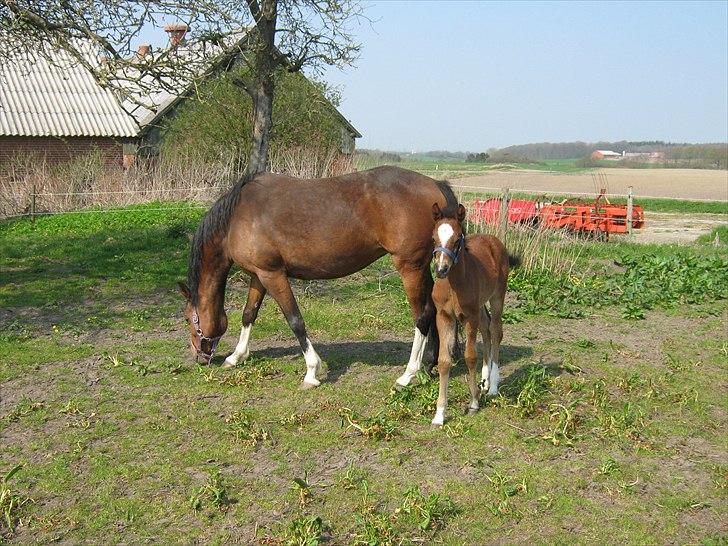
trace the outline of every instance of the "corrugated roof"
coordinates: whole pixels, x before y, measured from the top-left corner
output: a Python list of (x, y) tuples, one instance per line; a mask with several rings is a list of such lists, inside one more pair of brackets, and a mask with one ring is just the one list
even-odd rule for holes
[[(11, 136), (46, 136), (69, 137), (75, 136), (134, 137), (141, 129), (132, 116), (125, 112), (111, 90), (100, 87), (88, 70), (62, 50), (52, 52), (52, 63), (31, 51), (20, 52), (13, 60), (0, 64), (0, 135)], [(88, 43), (86, 55), (90, 62), (98, 63), (92, 47)]]

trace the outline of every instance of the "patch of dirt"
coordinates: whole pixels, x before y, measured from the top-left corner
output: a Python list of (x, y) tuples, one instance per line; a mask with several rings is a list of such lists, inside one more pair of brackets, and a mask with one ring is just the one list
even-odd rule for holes
[[(628, 169), (616, 168), (602, 170), (606, 178), (609, 193), (626, 195), (632, 185), (635, 197), (680, 198), (718, 200), (728, 201), (728, 170), (682, 169)], [(512, 191), (525, 190), (556, 194), (569, 192), (592, 194), (598, 192), (591, 172), (567, 174), (528, 170), (516, 170), (485, 173), (477, 176), (451, 180), (453, 187), (467, 189), (488, 189), (498, 191), (505, 187)]]

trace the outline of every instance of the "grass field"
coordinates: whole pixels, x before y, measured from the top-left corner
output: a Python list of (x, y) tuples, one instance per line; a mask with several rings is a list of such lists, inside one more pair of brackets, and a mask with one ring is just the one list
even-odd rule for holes
[(117, 213), (68, 215), (0, 223), (0, 478), (0, 533), (8, 543), (137, 543), (354, 544), (516, 544), (629, 543), (725, 544), (728, 539), (727, 379), (728, 248), (703, 243), (687, 247), (547, 241), (544, 253), (560, 247), (572, 267), (558, 271), (518, 271), (511, 278), (503, 352), (501, 393), (472, 418), (463, 416), (468, 398), (461, 363), (451, 383), (450, 418), (443, 429), (430, 429), (437, 384), (423, 375), (419, 384), (396, 393), (390, 389), (408, 358), (412, 327), (402, 285), (386, 258), (348, 279), (294, 284), (309, 332), (327, 366), (327, 377), (319, 389), (299, 391), (305, 364), (275, 303), (267, 299), (253, 331), (252, 357), (234, 371), (218, 367), (237, 339), (246, 281), (239, 271), (229, 280), (227, 304), (232, 325), (212, 366), (196, 366), (189, 358), (176, 281), (185, 277), (188, 240), (202, 213), (196, 209), (154, 204)]

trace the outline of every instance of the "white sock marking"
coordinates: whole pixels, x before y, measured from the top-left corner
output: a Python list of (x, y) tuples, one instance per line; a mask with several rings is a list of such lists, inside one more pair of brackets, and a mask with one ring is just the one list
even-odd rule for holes
[(488, 396), (496, 396), (498, 393), (498, 389), (500, 376), (499, 371), (499, 366), (497, 362), (491, 362), (490, 365), (489, 383)]
[(445, 412), (445, 408), (443, 407), (437, 407), (435, 416), (432, 421), (432, 424), (438, 426), (442, 426), (444, 423)]
[(226, 358), (225, 365), (229, 367), (237, 365), (240, 361), (244, 361), (249, 355), (249, 341), (252, 328), (252, 323), (247, 326), (243, 326), (238, 343), (233, 353)]
[(397, 380), (397, 384), (404, 386), (408, 385), (420, 369), (426, 343), (426, 337), (416, 327), (409, 361), (405, 371)]
[(304, 353), (305, 362), (306, 362), (307, 371), (304, 378), (304, 382), (314, 386), (319, 386), (320, 382), (316, 377), (321, 361), (319, 356), (308, 338), (306, 337), (307, 347)]
[(489, 388), (490, 369), (490, 365), (486, 362), (484, 362), (482, 367), (481, 378), (480, 386), (481, 390), (488, 390)]

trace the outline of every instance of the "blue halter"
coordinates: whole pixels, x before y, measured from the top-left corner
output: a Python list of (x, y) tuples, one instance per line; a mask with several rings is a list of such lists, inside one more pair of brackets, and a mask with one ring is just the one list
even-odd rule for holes
[(464, 245), (464, 234), (461, 233), (456, 244), (454, 252), (447, 248), (443, 247), (436, 247), (433, 251), (433, 255), (438, 252), (442, 252), (446, 254), (453, 262), (453, 266), (458, 263), (461, 251)]

